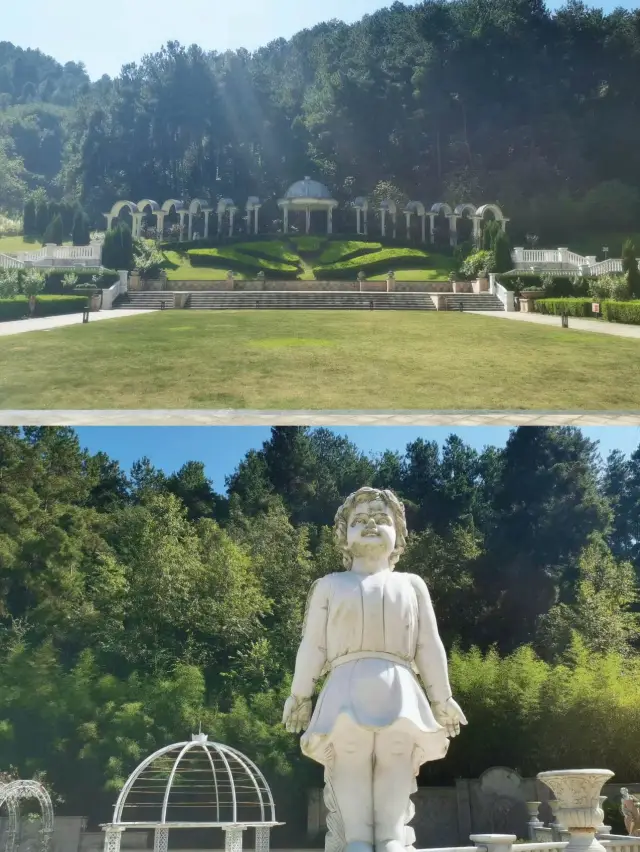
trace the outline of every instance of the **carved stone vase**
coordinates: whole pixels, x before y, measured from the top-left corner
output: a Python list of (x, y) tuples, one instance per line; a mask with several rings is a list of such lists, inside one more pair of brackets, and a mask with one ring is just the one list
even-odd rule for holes
[(557, 813), (557, 820), (569, 833), (569, 843), (565, 852), (604, 852), (604, 847), (596, 838), (596, 833), (603, 822), (604, 814), (601, 808), (601, 793), (603, 785), (615, 774), (609, 770), (597, 769), (584, 769), (543, 772), (536, 776), (549, 787), (555, 795), (558, 804)]

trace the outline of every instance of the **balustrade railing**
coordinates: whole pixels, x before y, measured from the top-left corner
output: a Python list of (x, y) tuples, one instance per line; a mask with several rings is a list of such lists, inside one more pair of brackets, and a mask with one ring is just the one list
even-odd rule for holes
[(25, 265), (23, 262), (9, 255), (4, 254), (0, 254), (0, 268), (21, 268)]

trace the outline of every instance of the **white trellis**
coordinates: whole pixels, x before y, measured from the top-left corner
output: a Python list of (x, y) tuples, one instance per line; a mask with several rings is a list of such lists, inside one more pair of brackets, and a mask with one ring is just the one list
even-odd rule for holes
[(155, 752), (142, 762), (126, 781), (115, 805), (112, 822), (101, 826), (105, 833), (104, 852), (119, 852), (122, 833), (128, 829), (154, 829), (154, 852), (168, 852), (170, 830), (184, 828), (221, 828), (225, 833), (225, 852), (242, 852), (244, 832), (249, 829), (255, 830), (255, 852), (269, 852), (271, 828), (281, 824), (276, 821), (274, 800), (269, 786), (263, 774), (251, 760), (235, 749), (209, 740), (206, 734), (195, 734), (190, 741), (170, 745)]
[(54, 824), (54, 815), (52, 802), (46, 789), (41, 783), (34, 780), (16, 780), (0, 785), (0, 810), (4, 804), (8, 812), (8, 828), (5, 846), (5, 852), (14, 852), (19, 828), (19, 801), (23, 799), (36, 799), (40, 806), (42, 815), (41, 846), (42, 852), (48, 852)]

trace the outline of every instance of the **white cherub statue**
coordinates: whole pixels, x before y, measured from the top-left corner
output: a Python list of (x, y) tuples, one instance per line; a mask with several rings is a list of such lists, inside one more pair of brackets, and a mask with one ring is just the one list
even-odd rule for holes
[[(446, 653), (439, 635), (428, 588), (419, 576), (393, 571), (405, 547), (407, 534), (404, 506), (392, 492), (364, 487), (350, 496), (336, 514), (335, 534), (343, 555), (345, 571), (328, 575), (315, 583), (309, 596), (291, 694), (285, 705), (283, 722), (291, 733), (304, 731), (301, 742), (302, 753), (325, 766), (325, 800), (328, 810), (326, 852), (403, 852), (415, 842), (415, 834), (408, 824), (416, 813), (410, 797), (417, 790), (416, 777), (422, 764), (445, 757), (450, 741), (467, 722), (450, 689)], [(328, 674), (312, 715), (312, 698), (317, 680)]]

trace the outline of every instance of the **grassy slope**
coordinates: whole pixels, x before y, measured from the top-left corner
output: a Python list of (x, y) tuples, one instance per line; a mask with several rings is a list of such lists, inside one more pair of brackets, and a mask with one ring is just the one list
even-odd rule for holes
[[(21, 251), (36, 251), (42, 248), (40, 241), (31, 239), (27, 240), (22, 236), (8, 237), (4, 236), (0, 238), (0, 254), (4, 253), (9, 254), (14, 254)], [(70, 241), (64, 244), (69, 245)]]
[[(169, 311), (50, 331), (0, 338), (0, 399), (4, 408), (153, 408), (364, 409), (640, 409), (640, 341), (456, 313), (250, 311), (226, 312)], [(100, 352), (100, 376), (109, 375), (109, 382), (101, 381), (85, 366), (94, 361)], [(358, 364), (358, 382), (352, 382), (353, 365)], [(380, 382), (380, 370), (384, 367), (385, 380)], [(593, 364), (598, 364), (595, 386)]]

